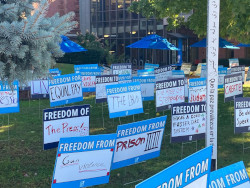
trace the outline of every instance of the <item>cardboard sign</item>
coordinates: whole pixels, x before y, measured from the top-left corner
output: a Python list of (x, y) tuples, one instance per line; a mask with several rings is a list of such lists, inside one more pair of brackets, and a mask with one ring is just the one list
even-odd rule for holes
[(207, 188), (209, 179), (211, 163), (212, 145), (195, 153), (173, 165), (151, 177), (136, 185), (136, 188), (146, 188), (146, 187), (150, 188), (154, 187), (155, 188)]
[(241, 73), (242, 74), (243, 82), (244, 84), (245, 74), (245, 65), (240, 65), (242, 66), (235, 66), (231, 68), (231, 74)]
[(141, 87), (139, 82), (133, 82), (131, 83), (123, 84), (107, 85), (106, 88), (109, 111), (109, 115), (111, 119), (112, 118), (126, 116), (141, 113), (143, 113), (143, 108), (141, 92)]
[(172, 75), (172, 66), (170, 65), (166, 66), (158, 68), (157, 68), (154, 70), (156, 81), (161, 81), (169, 79)]
[(7, 82), (3, 83), (4, 82), (0, 81), (0, 114), (11, 113), (19, 112), (19, 85), (18, 81), (14, 81), (12, 84), (13, 89)]
[(190, 72), (192, 65), (191, 63), (182, 63), (181, 68), (181, 70), (183, 70), (185, 75), (189, 75), (190, 73)]
[(122, 84), (125, 83), (131, 83), (132, 81), (132, 77), (129, 73), (128, 75), (118, 75), (118, 79), (119, 81), (117, 82)]
[(202, 65), (206, 65), (206, 63), (199, 63), (196, 69), (195, 74), (197, 76), (201, 76), (201, 71)]
[(247, 72), (246, 81), (250, 81), (250, 67), (249, 67)]
[(193, 79), (189, 79), (189, 91), (188, 102), (192, 103), (193, 102), (199, 102), (206, 101), (206, 78), (195, 78)]
[(234, 100), (234, 98), (239, 97), (243, 97), (243, 90), (242, 79), (242, 75), (241, 73), (237, 73), (237, 74), (226, 75), (224, 78), (225, 87), (224, 90), (224, 101), (226, 102)]
[(182, 70), (172, 70), (172, 79), (179, 78), (184, 78), (185, 76), (184, 71)]
[(210, 175), (209, 184), (209, 188), (249, 188), (250, 186), (249, 178), (245, 167), (243, 162), (241, 161), (239, 162), (226, 167), (220, 169), (216, 171), (211, 172)]
[(154, 99), (154, 91), (155, 81), (155, 77), (153, 76), (147, 76), (145, 77), (133, 77), (133, 82), (140, 82), (141, 86), (141, 92), (143, 101), (155, 100)]
[(82, 77), (82, 92), (93, 92), (95, 91), (96, 83), (96, 76), (100, 76), (101, 74), (101, 70), (99, 69), (83, 69), (79, 71), (81, 72), (80, 73)]
[[(152, 69), (159, 68), (159, 64), (157, 64), (145, 63), (144, 69)], [(138, 76), (139, 76), (139, 75), (138, 74)]]
[(119, 64), (113, 64), (111, 65), (112, 73), (112, 74), (117, 75), (125, 75), (129, 74), (132, 75), (132, 64), (130, 63), (121, 63)]
[(122, 125), (117, 126), (117, 137), (113, 160), (112, 169), (115, 169), (134, 164), (153, 158), (158, 157), (160, 154), (161, 145), (165, 126), (166, 122), (167, 116), (164, 116), (151, 119), (133, 123)]
[(57, 68), (53, 69), (49, 69), (49, 73), (53, 76), (60, 76), (61, 75), (61, 71)]
[(83, 100), (82, 89), (82, 83), (81, 81), (82, 79), (80, 74), (67, 74), (69, 75), (65, 75), (52, 78), (54, 79), (49, 80), (49, 88), (50, 102), (50, 106), (52, 107), (66, 104), (71, 103), (78, 102)]
[(239, 133), (250, 132), (250, 100), (249, 96), (248, 98), (238, 97), (240, 98), (235, 98), (234, 107), (235, 116), (234, 117), (234, 131), (235, 133)]
[(219, 66), (218, 71), (218, 88), (224, 88), (224, 78), (228, 73), (226, 66), (225, 68), (220, 68)]
[(47, 109), (43, 110), (43, 114), (44, 138), (44, 150), (54, 148), (58, 146), (58, 141), (59, 143), (60, 138), (67, 137), (88, 136), (89, 134), (89, 123), (90, 109), (90, 105), (84, 105), (80, 106), (76, 106), (66, 107), (61, 108)]
[(107, 98), (106, 87), (107, 85), (118, 84), (119, 77), (117, 76), (119, 75), (105, 75), (101, 76), (96, 76), (96, 103), (98, 103), (107, 102)]
[(171, 141), (172, 143), (177, 142), (185, 142), (192, 141), (205, 138), (206, 126), (206, 103), (204, 102), (197, 102), (195, 103), (189, 103), (173, 104), (172, 107), (172, 120), (171, 137)]
[(154, 69), (147, 69), (145, 70), (137, 70), (137, 76), (154, 76)]
[(95, 135), (93, 136), (79, 137), (61, 138), (58, 147), (56, 160), (54, 170), (52, 182), (52, 188), (67, 187), (67, 188), (80, 187), (87, 187), (107, 183), (109, 182), (111, 164), (115, 142), (116, 134), (108, 134), (106, 135)]
[(239, 59), (237, 58), (231, 58), (233, 59), (229, 59), (229, 67), (231, 68), (232, 67), (239, 66)]
[(206, 78), (207, 76), (207, 70), (206, 65), (201, 65), (201, 71), (200, 78)]
[(49, 89), (48, 80), (34, 80), (30, 82), (31, 88), (31, 98), (34, 99), (45, 98), (49, 98)]
[(83, 70), (88, 69), (98, 69), (98, 64), (83, 64), (81, 65), (74, 65), (74, 69), (75, 73), (78, 73)]
[(171, 107), (171, 104), (185, 102), (185, 93), (184, 89), (185, 85), (185, 81), (184, 78), (178, 78), (180, 79), (175, 79), (162, 81), (156, 82), (156, 110), (157, 112), (172, 108)]

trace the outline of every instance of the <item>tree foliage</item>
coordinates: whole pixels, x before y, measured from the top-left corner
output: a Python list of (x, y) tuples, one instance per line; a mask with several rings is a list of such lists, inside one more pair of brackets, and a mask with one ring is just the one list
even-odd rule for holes
[[(137, 13), (140, 13), (144, 16), (149, 18), (151, 17), (162, 18), (167, 17), (168, 23), (169, 23), (168, 28), (169, 30), (180, 27), (181, 25), (185, 25), (192, 30), (199, 36), (202, 37), (206, 36), (207, 22), (207, 0), (139, 0), (132, 3), (130, 10)], [(220, 0), (220, 36), (235, 39), (240, 42), (245, 43), (250, 43), (250, 0)], [(185, 21), (183, 17), (183, 13), (189, 13), (193, 10), (193, 14)]]
[[(6, 80), (11, 83), (14, 80), (18, 80), (21, 82), (25, 82), (31, 79), (47, 76), (49, 67), (50, 69), (55, 63), (55, 58), (60, 57), (64, 55), (60, 48), (61, 39), (61, 35), (65, 35), (77, 25), (77, 22), (73, 21), (74, 13), (72, 12), (60, 17), (58, 13), (49, 18), (46, 16), (49, 5), (48, 0), (0, 0), (0, 74), (1, 80)], [(38, 3), (38, 8), (34, 8), (33, 3)]]

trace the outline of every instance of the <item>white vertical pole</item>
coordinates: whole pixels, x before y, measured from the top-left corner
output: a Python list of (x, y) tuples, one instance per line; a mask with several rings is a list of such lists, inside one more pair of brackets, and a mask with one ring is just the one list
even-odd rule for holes
[(206, 123), (207, 121), (206, 142), (206, 146), (213, 146), (212, 160), (211, 169), (212, 171), (217, 169), (217, 118), (218, 110), (217, 112), (218, 106), (218, 65), (219, 43), (219, 26), (220, 4), (220, 0), (208, 0), (208, 6), (207, 13), (208, 11), (207, 22), (207, 56), (206, 60), (207, 64), (207, 103), (206, 108), (207, 116)]

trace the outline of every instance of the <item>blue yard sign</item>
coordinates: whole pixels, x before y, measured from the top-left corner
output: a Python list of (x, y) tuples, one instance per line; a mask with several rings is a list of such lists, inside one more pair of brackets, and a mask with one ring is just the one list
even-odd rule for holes
[(12, 84), (12, 88), (7, 82), (4, 83), (0, 81), (0, 114), (11, 113), (19, 112), (19, 88), (18, 81), (14, 81)]
[(57, 68), (53, 69), (49, 69), (49, 73), (53, 76), (60, 76), (61, 75), (61, 71)]
[(56, 160), (54, 170), (52, 182), (52, 188), (64, 188), (87, 187), (102, 184), (109, 183), (110, 172), (114, 148), (115, 144), (116, 134), (108, 134), (106, 135), (98, 135), (82, 137), (61, 138), (58, 147)]
[(132, 78), (131, 74), (128, 74), (124, 75), (118, 75), (119, 80), (118, 83), (128, 83), (132, 82)]
[(185, 76), (184, 71), (182, 70), (172, 70), (172, 79), (177, 78), (184, 78)]
[(75, 73), (79, 73), (81, 70), (88, 69), (98, 69), (98, 64), (83, 64), (81, 65), (74, 65), (74, 69)]
[(134, 82), (130, 83), (122, 84), (108, 85), (106, 86), (107, 98), (109, 110), (109, 114), (110, 118), (120, 117), (125, 116), (136, 114), (143, 113), (143, 108), (141, 92), (141, 87), (139, 82)]
[(212, 145), (195, 153), (171, 166), (155, 175), (136, 185), (136, 188), (174, 188), (208, 188), (208, 182), (210, 173), (211, 161), (212, 149)]
[(189, 79), (189, 85), (188, 98), (188, 102), (192, 103), (193, 102), (199, 102), (206, 101), (206, 78), (192, 78), (194, 79)]
[(151, 119), (133, 123), (122, 125), (117, 126), (117, 137), (113, 160), (112, 169), (115, 169), (134, 164), (153, 158), (158, 157), (160, 154), (161, 145), (165, 126), (166, 122), (167, 116), (164, 116)]
[(154, 99), (154, 94), (155, 80), (155, 76), (143, 76), (139, 77), (133, 77), (133, 82), (140, 82), (141, 86), (141, 92), (143, 101), (155, 100)]
[(101, 69), (97, 68), (99, 69), (82, 69), (80, 72), (80, 73), (82, 77), (82, 91), (85, 92), (95, 92), (96, 82), (96, 76), (100, 76), (101, 74)]
[(145, 63), (145, 65), (144, 69), (150, 69), (159, 68), (159, 64), (155, 64)]
[(144, 70), (137, 70), (137, 76), (154, 76), (154, 69), (146, 69)]
[(69, 74), (68, 75), (58, 76), (54, 77), (54, 78), (49, 80), (49, 88), (50, 102), (50, 106), (52, 107), (66, 104), (71, 103), (78, 102), (83, 100), (82, 92), (82, 88), (81, 75), (79, 74)]
[(229, 166), (225, 167), (213, 172), (212, 171), (210, 175), (209, 188), (249, 188), (250, 186), (249, 178), (245, 167), (243, 162), (241, 160), (240, 162), (233, 164)]
[(224, 88), (224, 78), (227, 74), (228, 71), (226, 67), (224, 68), (222, 67), (221, 69), (219, 66), (218, 71), (218, 88)]

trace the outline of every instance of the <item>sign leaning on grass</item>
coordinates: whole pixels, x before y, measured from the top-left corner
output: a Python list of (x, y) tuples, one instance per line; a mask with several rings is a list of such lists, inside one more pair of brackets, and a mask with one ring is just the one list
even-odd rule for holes
[(107, 98), (106, 87), (107, 85), (118, 84), (119, 77), (117, 76), (119, 75), (105, 75), (101, 76), (96, 76), (96, 103), (98, 103), (107, 102)]
[(161, 145), (165, 126), (166, 122), (167, 116), (159, 117), (142, 121), (137, 122), (123, 125), (119, 125), (117, 128), (117, 137), (113, 160), (112, 169), (116, 169), (134, 164), (153, 158), (158, 157), (160, 154)]
[(140, 77), (133, 77), (133, 82), (140, 82), (141, 86), (141, 92), (143, 101), (155, 100), (154, 99), (154, 92), (155, 80), (155, 76), (144, 76)]
[(83, 64), (81, 65), (74, 65), (74, 69), (75, 73), (79, 73), (81, 70), (88, 69), (98, 69), (98, 64)]
[(176, 79), (161, 81), (156, 82), (156, 110), (157, 112), (169, 109), (171, 109), (171, 104), (185, 102), (185, 82), (184, 78), (178, 78), (180, 79)]
[(90, 109), (90, 105), (84, 105), (80, 106), (76, 106), (66, 107), (61, 108), (47, 109), (43, 110), (43, 125), (44, 129), (43, 133), (44, 137), (44, 150), (54, 148), (58, 146), (58, 141), (59, 143), (60, 138), (67, 137), (88, 136), (89, 134), (89, 123)]
[(249, 188), (250, 186), (249, 178), (245, 167), (243, 162), (241, 161), (237, 163), (231, 165), (212, 172), (210, 174), (209, 188), (221, 188), (219, 187), (226, 188)]
[(45, 80), (34, 80), (30, 82), (31, 88), (31, 98), (34, 99), (45, 98), (49, 98), (49, 88), (48, 81), (47, 79)]
[(100, 76), (101, 74), (101, 70), (99, 69), (82, 69), (80, 72), (80, 73), (82, 77), (82, 92), (94, 92), (96, 88), (95, 89), (96, 85), (96, 76)]
[(66, 104), (71, 103), (78, 102), (83, 100), (82, 89), (81, 75), (79, 74), (70, 74), (61, 76), (54, 77), (54, 78), (49, 80), (49, 88), (50, 102), (50, 106), (52, 107)]
[(136, 185), (136, 188), (154, 187), (155, 188), (207, 188), (209, 179), (211, 163), (212, 145), (208, 147), (203, 149), (193, 154), (182, 160), (162, 171)]
[(125, 75), (129, 74), (132, 75), (132, 64), (130, 63), (121, 63), (119, 64), (113, 64), (111, 65), (112, 73), (112, 74), (117, 75)]
[(12, 88), (7, 82), (3, 83), (1, 80), (0, 82), (0, 114), (11, 113), (19, 112), (19, 85), (18, 81), (14, 81), (12, 84)]
[(172, 75), (172, 66), (170, 65), (162, 67), (160, 67), (155, 69), (154, 72), (156, 80), (157, 81), (161, 81), (169, 79)]
[(188, 102), (192, 103), (193, 102), (199, 102), (206, 101), (206, 78), (196, 78), (192, 79), (189, 79), (189, 85), (188, 98)]
[(224, 78), (224, 85), (225, 83), (224, 90), (224, 101), (226, 102), (234, 100), (234, 98), (239, 97), (243, 97), (243, 88), (242, 79), (242, 75), (241, 73), (237, 73), (237, 74), (226, 75)]
[(109, 112), (109, 117), (112, 118), (126, 116), (136, 114), (143, 113), (143, 108), (141, 92), (141, 87), (139, 82), (133, 82), (131, 83), (123, 84), (107, 85), (106, 87), (107, 97)]
[(189, 103), (173, 104), (172, 107), (172, 113), (171, 134), (171, 143), (178, 142), (185, 142), (192, 141), (205, 138), (206, 126), (206, 103), (204, 102), (198, 102), (194, 103)]
[(235, 113), (234, 122), (234, 131), (235, 133), (239, 133), (250, 132), (250, 98), (248, 97), (238, 97), (240, 98), (235, 98), (234, 103), (234, 115)]
[(54, 170), (52, 182), (52, 188), (59, 188), (63, 187), (67, 188), (82, 187), (87, 187), (107, 183), (109, 182), (110, 172), (114, 148), (115, 144), (116, 134), (108, 134), (106, 135), (95, 135), (93, 136), (79, 137), (61, 138), (58, 147), (56, 160)]

